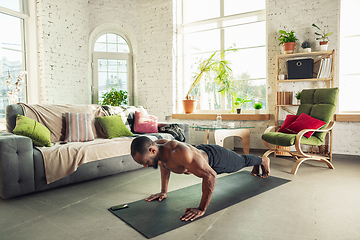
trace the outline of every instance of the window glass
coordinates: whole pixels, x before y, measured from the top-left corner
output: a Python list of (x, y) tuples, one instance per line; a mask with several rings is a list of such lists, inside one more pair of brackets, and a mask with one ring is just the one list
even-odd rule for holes
[[(15, 83), (17, 78), (21, 71), (25, 70), (24, 55), (24, 42), (22, 36), (24, 31), (23, 27), (24, 23), (23, 22), (24, 20), (17, 17), (11, 16), (0, 12), (0, 22), (2, 23), (6, 22), (6, 24), (0, 24), (0, 32), (2, 33), (0, 36), (0, 118), (5, 118), (5, 108), (9, 103), (9, 91), (15, 90)], [(21, 85), (20, 90), (17, 94), (17, 102), (26, 102), (25, 95), (26, 83), (23, 82)], [(10, 84), (7, 83), (8, 78), (9, 74), (13, 77), (10, 80)], [(26, 77), (23, 79), (26, 80)]]
[(265, 9), (265, 1), (263, 0), (250, 0), (252, 1), (246, 0), (224, 0), (224, 14), (225, 16), (243, 13), (255, 11)]
[[(182, 69), (183, 89), (183, 94), (178, 98), (183, 98), (186, 94), (196, 75), (199, 71), (198, 67), (201, 62), (208, 58), (216, 51), (220, 51), (231, 48), (237, 49), (237, 52), (227, 52), (216, 60), (227, 60), (232, 71), (230, 80), (234, 95), (242, 98), (246, 96), (253, 101), (245, 105), (243, 109), (253, 109), (253, 105), (255, 101), (263, 102), (263, 107), (266, 107), (266, 20), (265, 0), (247, 1), (232, 1), (228, 0), (220, 1), (193, 1), (183, 0), (183, 9), (184, 22), (180, 31), (182, 42), (181, 48), (183, 60), (180, 69)], [(219, 92), (220, 86), (214, 83), (215, 75), (213, 74), (205, 74), (202, 78), (199, 85), (195, 88), (192, 95), (198, 100), (197, 110), (215, 110), (228, 111), (232, 108), (231, 94), (224, 95)], [(199, 4), (206, 4), (212, 14), (208, 13), (200, 13), (197, 15), (194, 11), (201, 8)], [(226, 17), (226, 15), (234, 15), (230, 17)], [(219, 4), (225, 4), (221, 7)], [(201, 14), (210, 14), (205, 16)]]
[(339, 93), (339, 106), (340, 112), (360, 112), (360, 104), (354, 104), (354, 98), (357, 94), (357, 87), (353, 86), (359, 86), (360, 72), (357, 62), (354, 57), (359, 56), (360, 52), (359, 48), (353, 47), (355, 43), (360, 43), (360, 28), (359, 24), (353, 24), (360, 21), (360, 16), (358, 13), (358, 9), (360, 9), (360, 1), (356, 0), (342, 0), (340, 10), (340, 34), (339, 69), (340, 75), (339, 82), (339, 86), (341, 90)]
[(220, 17), (220, 11), (219, 13), (220, 5), (220, 0), (183, 0), (183, 23), (195, 22), (197, 21), (214, 18), (219, 17)]
[(121, 90), (128, 91), (128, 77), (127, 68), (128, 68), (127, 64), (128, 64), (127, 60), (109, 59), (98, 59), (98, 75), (97, 73), (98, 81), (98, 91), (99, 101), (102, 101), (103, 94), (111, 90), (111, 88), (115, 88), (117, 90)]
[(230, 27), (224, 28), (225, 39), (224, 37), (225, 43), (225, 48), (229, 48), (231, 46), (235, 43), (236, 47), (238, 48), (259, 47), (266, 46), (266, 24), (263, 20), (263, 22), (259, 22)]
[(0, 0), (0, 7), (2, 7), (15, 11), (19, 12), (23, 12), (23, 1), (21, 0)]
[(116, 34), (107, 33), (99, 37), (95, 44), (94, 49), (94, 51), (101, 52), (116, 52), (129, 53), (129, 47), (126, 41), (120, 36)]
[(206, 52), (212, 52), (220, 49), (220, 31), (221, 30), (218, 29), (214, 30), (204, 31), (188, 34), (184, 36), (184, 44), (185, 52), (186, 54), (190, 54)]

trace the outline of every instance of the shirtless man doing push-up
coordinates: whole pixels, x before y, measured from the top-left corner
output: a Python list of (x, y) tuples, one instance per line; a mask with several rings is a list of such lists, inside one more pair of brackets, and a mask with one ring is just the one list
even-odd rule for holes
[(247, 166), (254, 166), (251, 174), (255, 176), (259, 175), (259, 165), (261, 165), (262, 171), (262, 178), (268, 177), (270, 170), (270, 161), (268, 157), (261, 158), (250, 154), (244, 155), (239, 155), (232, 151), (217, 145), (209, 144), (202, 144), (196, 147), (191, 146), (190, 144), (179, 142), (175, 140), (170, 141), (162, 139), (154, 142), (145, 136), (135, 138), (131, 145), (131, 154), (134, 160), (145, 167), (154, 167), (155, 169), (160, 165), (161, 177), (161, 192), (152, 195), (144, 200), (151, 201), (157, 199), (160, 201), (167, 198), (168, 184), (171, 171), (178, 174), (193, 174), (202, 179), (202, 197), (198, 208), (187, 208), (184, 215), (179, 218), (184, 221), (192, 221), (204, 215), (209, 204), (215, 187), (216, 178), (217, 174), (224, 173), (230, 173), (235, 172)]

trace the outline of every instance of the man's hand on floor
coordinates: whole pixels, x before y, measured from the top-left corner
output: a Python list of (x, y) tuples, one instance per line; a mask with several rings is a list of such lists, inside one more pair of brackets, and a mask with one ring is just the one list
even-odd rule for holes
[(183, 215), (179, 218), (183, 221), (192, 221), (204, 215), (205, 213), (205, 211), (200, 210), (197, 208), (187, 208), (184, 215)]
[(162, 201), (162, 200), (167, 198), (167, 194), (165, 193), (160, 193), (156, 194), (153, 194), (144, 200), (147, 201), (151, 201), (157, 199), (160, 201)]

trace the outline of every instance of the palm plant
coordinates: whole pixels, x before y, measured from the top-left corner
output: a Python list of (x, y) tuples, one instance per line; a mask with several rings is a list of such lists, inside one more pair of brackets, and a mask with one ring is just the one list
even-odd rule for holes
[[(238, 50), (231, 47), (230, 48), (222, 51), (216, 51), (208, 58), (200, 62), (198, 68), (198, 72), (195, 73), (194, 80), (191, 85), (186, 95), (185, 99), (194, 99), (193, 93), (194, 89), (198, 85), (204, 74), (211, 74), (213, 80), (216, 84), (220, 86), (219, 92), (223, 94), (230, 93), (233, 97), (232, 76), (232, 70), (230, 67), (230, 62), (222, 59), (224, 56), (225, 52), (231, 51), (233, 52)], [(231, 98), (234, 99), (234, 97)]]

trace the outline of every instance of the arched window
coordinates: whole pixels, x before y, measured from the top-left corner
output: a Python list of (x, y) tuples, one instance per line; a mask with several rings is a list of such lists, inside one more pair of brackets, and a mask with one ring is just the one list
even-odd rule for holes
[(92, 102), (95, 104), (102, 100), (103, 94), (109, 91), (113, 88), (117, 90), (124, 90), (128, 92), (128, 104), (132, 104), (132, 60), (129, 46), (126, 40), (120, 35), (112, 33), (106, 33), (99, 37), (95, 43), (93, 54), (93, 87)]

